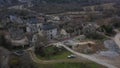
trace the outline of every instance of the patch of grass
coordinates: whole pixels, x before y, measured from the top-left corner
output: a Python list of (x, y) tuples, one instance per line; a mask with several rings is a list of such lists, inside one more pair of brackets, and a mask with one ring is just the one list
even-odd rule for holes
[[(62, 51), (58, 53), (59, 54), (49, 56), (47, 57), (42, 57), (39, 55), (37, 55), (38, 58), (42, 60), (58, 60), (63, 59), (67, 59), (67, 56), (73, 54), (67, 51)], [(49, 58), (48, 59), (48, 57), (49, 57)]]
[(39, 63), (38, 68), (106, 68), (102, 66), (95, 63), (90, 62), (86, 63), (81, 63), (83, 62), (79, 63), (77, 62), (75, 63), (61, 63), (47, 64), (40, 64)]
[(67, 56), (72, 54), (72, 53), (61, 47), (62, 48), (58, 48), (53, 46), (49, 46), (49, 47), (42, 48), (38, 50), (35, 51), (36, 54), (38, 58), (40, 58), (42, 60), (56, 60), (67, 59)]
[(67, 59), (67, 56), (71, 54), (70, 52), (66, 51), (63, 52), (57, 55), (51, 56), (50, 59), (58, 59), (56, 60), (61, 59)]

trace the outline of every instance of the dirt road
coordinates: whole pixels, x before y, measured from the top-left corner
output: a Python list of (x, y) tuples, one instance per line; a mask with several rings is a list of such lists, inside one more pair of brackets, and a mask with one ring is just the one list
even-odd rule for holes
[(76, 55), (87, 59), (97, 63), (106, 67), (111, 68), (118, 68), (110, 64), (103, 62), (102, 61), (97, 59), (94, 57), (89, 56), (81, 53), (79, 53), (71, 49), (65, 45), (60, 43), (58, 44), (64, 47), (64, 48)]

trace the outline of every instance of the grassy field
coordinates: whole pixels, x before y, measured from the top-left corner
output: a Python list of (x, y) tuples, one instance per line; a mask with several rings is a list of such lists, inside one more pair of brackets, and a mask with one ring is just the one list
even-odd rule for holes
[(62, 63), (48, 64), (38, 64), (37, 67), (40, 68), (106, 68), (95, 63), (90, 62), (86, 63), (81, 63), (83, 62), (79, 63), (75, 62), (77, 63)]
[(58, 55), (51, 56), (50, 59), (67, 59), (67, 56), (71, 54), (70, 52), (66, 51)]
[(63, 59), (67, 59), (67, 56), (73, 54), (67, 51), (63, 51), (61, 52), (60, 53), (56, 55), (52, 55), (48, 57), (50, 58), (46, 57), (42, 57), (39, 55), (37, 55), (38, 58), (42, 60), (58, 60)]
[[(82, 61), (78, 60), (79, 61), (81, 62), (77, 62), (77, 60), (76, 61), (70, 61), (72, 62), (67, 61), (69, 62), (63, 62), (65, 61), (61, 62), (49, 63), (42, 63), (36, 64), (36, 68), (106, 68), (100, 65), (89, 61), (90, 62), (86, 62), (82, 60), (80, 60)], [(52, 54), (57, 50), (54, 50), (54, 47), (47, 47), (49, 48), (45, 48), (45, 56), (43, 56), (43, 57), (37, 54), (36, 54), (38, 58), (44, 61), (45, 60), (49, 60), (47, 61), (52, 60), (57, 60), (55, 61), (59, 60), (57, 61), (62, 60), (68, 61), (65, 59), (68, 59), (67, 56), (73, 54), (69, 52), (64, 49), (61, 50), (56, 52), (56, 54)], [(50, 55), (48, 54), (51, 53)]]
[(42, 60), (56, 60), (67, 59), (67, 56), (71, 55), (72, 53), (63, 48), (51, 47), (47, 47), (42, 50), (41, 48), (41, 52), (36, 53), (37, 57)]

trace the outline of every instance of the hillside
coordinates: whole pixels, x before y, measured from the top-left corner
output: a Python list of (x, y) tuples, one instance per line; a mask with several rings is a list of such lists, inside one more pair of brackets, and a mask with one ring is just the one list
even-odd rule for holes
[(0, 0), (0, 7), (10, 6), (19, 4), (19, 1), (17, 0)]
[(63, 4), (68, 3), (66, 4), (71, 3), (77, 3), (83, 5), (89, 5), (100, 4), (112, 2), (112, 3), (115, 2), (117, 3), (120, 2), (120, 0), (32, 0), (28, 0), (28, 3), (30, 1), (34, 4), (37, 5), (38, 4), (39, 6), (40, 2), (42, 4), (52, 4), (50, 3), (54, 4), (52, 3), (57, 4), (55, 3), (60, 4), (62, 4), (65, 3)]
[(68, 3), (66, 4), (70, 3), (72, 4), (73, 3), (77, 3), (81, 5), (88, 5), (99, 4), (103, 3), (114, 2), (119, 3), (120, 1), (120, 0), (0, 0), (0, 7), (9, 6), (21, 4), (25, 3), (23, 4), (26, 4), (31, 3), (35, 5), (46, 4), (52, 4), (50, 3), (55, 4), (65, 4)]

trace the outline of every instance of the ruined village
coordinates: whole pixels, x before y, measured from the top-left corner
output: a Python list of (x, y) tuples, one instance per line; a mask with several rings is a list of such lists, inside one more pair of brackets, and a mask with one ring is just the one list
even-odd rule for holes
[[(114, 3), (104, 3), (106, 4), (87, 6), (83, 7), (82, 6), (80, 11), (70, 11), (59, 13), (42, 13), (32, 10), (29, 9), (25, 7), (26, 5), (20, 5), (9, 7), (10, 8), (4, 10), (0, 10), (1, 13), (0, 22), (0, 68), (40, 68), (35, 66), (43, 65), (47, 66), (47, 64), (61, 63), (74, 62), (76, 63), (83, 62), (83, 66), (85, 62), (92, 63), (97, 63), (98, 68), (119, 68), (120, 66), (120, 60), (119, 62), (120, 56), (120, 15), (119, 11), (120, 6), (119, 6)], [(85, 68), (93, 68), (95, 68), (89, 65), (88, 67), (87, 67), (87, 64)], [(27, 6), (32, 7), (31, 3)], [(34, 66), (33, 63), (38, 63)], [(42, 68), (48, 68), (43, 66)], [(25, 65), (22, 67), (21, 64)]]

